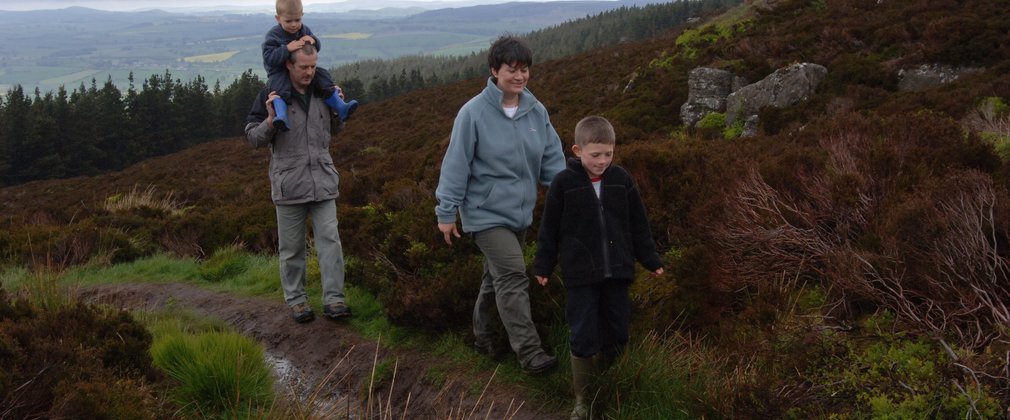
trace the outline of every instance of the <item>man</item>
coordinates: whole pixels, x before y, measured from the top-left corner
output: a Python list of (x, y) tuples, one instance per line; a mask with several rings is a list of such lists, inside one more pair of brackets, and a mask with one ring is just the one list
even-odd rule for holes
[[(277, 92), (264, 89), (254, 103), (247, 120), (246, 133), (249, 144), (254, 147), (269, 146), (271, 153), (269, 173), (272, 199), (276, 210), (281, 281), (285, 299), (296, 322), (303, 323), (315, 319), (305, 292), (306, 270), (306, 244), (305, 240), (306, 220), (310, 214), (320, 268), (323, 296), (323, 313), (332, 320), (352, 315), (344, 296), (344, 264), (336, 214), (339, 177), (329, 153), (332, 121), (336, 115), (324, 102), (323, 98), (314, 96), (310, 87), (315, 73), (318, 56), (314, 46), (307, 45), (292, 53), (286, 64), (292, 87), (292, 104), (288, 109), (288, 131), (281, 131), (272, 126), (276, 114), (272, 102), (278, 98)], [(338, 131), (342, 126), (342, 121), (336, 117)]]

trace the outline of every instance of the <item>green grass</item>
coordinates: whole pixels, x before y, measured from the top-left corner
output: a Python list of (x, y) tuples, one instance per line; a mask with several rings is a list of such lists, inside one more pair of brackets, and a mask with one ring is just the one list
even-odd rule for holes
[(208, 332), (193, 334), (156, 325), (157, 334), (151, 348), (153, 363), (179, 383), (170, 392), (175, 403), (191, 416), (202, 418), (242, 418), (255, 417), (270, 410), (274, 402), (272, 370), (265, 361), (263, 348), (253, 340), (236, 332)]
[(198, 278), (200, 264), (196, 259), (180, 258), (163, 254), (161, 254), (127, 263), (108, 266), (104, 265), (92, 265), (73, 268), (62, 275), (61, 280), (67, 284), (77, 284), (84, 285), (138, 282), (156, 283), (167, 282), (192, 282)]
[[(262, 362), (262, 349), (253, 350), (219, 321), (212, 322), (187, 312), (171, 308), (146, 320), (156, 338), (152, 351), (167, 353), (155, 357), (155, 362), (183, 384), (176, 395), (180, 402), (192, 399), (187, 406), (204, 414), (247, 415), (236, 410), (267, 410), (271, 400), (250, 390), (242, 407), (236, 405), (235, 394), (222, 383), (212, 381), (204, 376), (222, 377), (232, 386), (247, 379), (255, 386), (261, 379), (243, 364), (254, 358)], [(348, 284), (344, 291), (354, 312), (347, 325), (361, 334), (391, 348), (427, 349), (438, 358), (425, 368), (425, 375), (433, 384), (444, 383), (453, 371), (473, 376), (495, 371), (493, 382), (510, 384), (526, 390), (528, 396), (551, 410), (566, 411), (572, 403), (567, 324), (560, 319), (553, 322), (542, 338), (546, 346), (554, 351), (559, 360), (558, 368), (546, 375), (532, 376), (525, 373), (511, 354), (499, 363), (473, 350), (462, 331), (449, 331), (435, 336), (412, 332), (394, 325), (385, 317), (379, 299), (362, 289)], [(699, 415), (697, 402), (703, 395), (687, 375), (698, 350), (683, 346), (675, 347), (649, 336), (633, 345), (600, 382), (600, 400), (609, 402), (598, 406), (606, 415), (619, 418), (688, 418)], [(125, 264), (102, 267), (95, 266), (74, 268), (62, 276), (64, 284), (83, 284), (141, 282), (186, 282), (237, 295), (258, 296), (282, 300), (276, 256), (251, 254), (233, 247), (222, 249), (203, 261), (159, 255)], [(320, 297), (319, 274), (314, 255), (309, 257), (307, 292), (311, 297)], [(378, 381), (388, 380), (392, 366), (376, 366)], [(486, 384), (474, 382), (470, 393), (479, 396)], [(23, 276), (22, 270), (8, 270), (1, 279)], [(230, 356), (200, 355), (202, 350), (222, 348), (211, 352)], [(210, 374), (204, 363), (221, 368), (221, 372)], [(319, 299), (309, 299), (315, 310), (322, 311)], [(197, 400), (199, 394), (211, 398)], [(192, 360), (184, 365), (179, 359)]]
[(662, 340), (651, 334), (631, 346), (627, 351), (607, 373), (608, 378), (598, 380), (603, 411), (607, 417), (625, 419), (689, 419), (702, 417), (705, 413), (700, 411), (696, 403), (705, 397), (704, 385), (697, 374), (697, 350), (673, 340)]

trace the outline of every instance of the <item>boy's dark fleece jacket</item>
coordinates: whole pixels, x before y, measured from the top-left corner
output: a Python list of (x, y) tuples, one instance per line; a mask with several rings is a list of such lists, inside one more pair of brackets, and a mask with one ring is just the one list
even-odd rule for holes
[(549, 277), (559, 260), (565, 287), (578, 287), (603, 281), (607, 278), (634, 279), (634, 263), (637, 261), (650, 271), (655, 271), (663, 266), (653, 242), (645, 208), (633, 179), (623, 168), (613, 164), (602, 174), (600, 198), (596, 194), (589, 177), (578, 158), (570, 158), (567, 163), (567, 169), (558, 174), (551, 184), (546, 200), (538, 236), (538, 248), (533, 265), (533, 275)]

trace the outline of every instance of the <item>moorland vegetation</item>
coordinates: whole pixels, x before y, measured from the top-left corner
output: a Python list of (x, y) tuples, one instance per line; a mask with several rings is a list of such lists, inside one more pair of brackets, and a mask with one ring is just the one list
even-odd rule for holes
[[(531, 88), (547, 106), (567, 148), (575, 123), (586, 114), (602, 114), (613, 121), (619, 138), (617, 160), (638, 179), (669, 274), (658, 281), (642, 275), (634, 285), (634, 334), (682, 344), (671, 351), (694, 362), (699, 384), (681, 410), (687, 414), (744, 418), (994, 418), (1010, 404), (1010, 286), (1010, 207), (1007, 102), (1010, 98), (1010, 13), (1001, 0), (833, 1), (751, 1), (728, 14), (638, 42), (600, 48), (533, 66)], [(27, 183), (0, 190), (0, 245), (9, 264), (67, 266), (97, 261), (116, 263), (162, 252), (202, 258), (236, 244), (252, 252), (274, 253), (275, 232), (262, 151), (249, 150), (240, 137), (205, 143), (103, 176)], [(445, 247), (433, 226), (433, 191), (455, 110), (485, 83), (479, 78), (411, 92), (361, 108), (331, 150), (342, 176), (339, 214), (348, 260), (348, 280), (377, 295), (392, 322), (421, 331), (465, 330), (480, 260), (474, 246)], [(744, 138), (681, 125), (677, 112), (688, 96), (687, 72), (698, 66), (722, 68), (755, 81), (794, 61), (824, 65), (829, 73), (815, 94), (799, 105), (761, 110), (758, 136)], [(982, 69), (943, 86), (921, 91), (898, 90), (901, 69), (935, 63)], [(116, 208), (109, 206), (139, 186), (176, 200), (175, 208)], [(556, 325), (564, 292), (556, 285), (532, 294), (540, 325)]]

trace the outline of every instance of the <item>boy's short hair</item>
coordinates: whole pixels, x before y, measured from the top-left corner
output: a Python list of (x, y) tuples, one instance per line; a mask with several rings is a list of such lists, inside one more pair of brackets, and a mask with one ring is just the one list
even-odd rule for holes
[(585, 117), (577, 123), (574, 134), (575, 140), (575, 144), (581, 147), (591, 143), (596, 143), (608, 145), (616, 144), (616, 135), (613, 126), (606, 118), (596, 115)]
[(275, 7), (277, 16), (299, 13), (303, 13), (303, 8), (301, 0), (276, 0)]
[(524, 66), (531, 66), (533, 62), (533, 56), (532, 51), (526, 41), (510, 34), (504, 34), (493, 42), (488, 52), (488, 62), (489, 68), (498, 70), (504, 64)]

